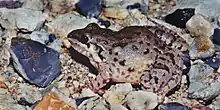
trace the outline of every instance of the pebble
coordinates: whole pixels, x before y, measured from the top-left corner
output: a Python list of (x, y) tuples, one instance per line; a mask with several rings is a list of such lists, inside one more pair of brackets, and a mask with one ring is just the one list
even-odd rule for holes
[(188, 97), (191, 98), (202, 99), (200, 100), (208, 101), (217, 96), (218, 96), (220, 89), (220, 80), (219, 73), (217, 73), (212, 70), (215, 70), (208, 65), (200, 62), (197, 62), (192, 65), (190, 70), (188, 74), (190, 83), (189, 85), (188, 92)]
[(133, 91), (131, 92), (127, 95), (125, 101), (126, 99), (126, 104), (130, 109), (135, 110), (139, 110), (154, 109), (158, 104), (157, 95), (151, 92), (149, 92), (138, 90), (140, 91)]
[(45, 19), (41, 11), (36, 11), (22, 8), (12, 9), (0, 8), (0, 12), (1, 14), (0, 19), (2, 19), (7, 20), (4, 22), (9, 25), (15, 29), (17, 28), (21, 30), (22, 31), (26, 32), (29, 31), (33, 31), (38, 25), (40, 23), (45, 21)]
[(169, 14), (165, 17), (165, 21), (170, 24), (174, 25), (181, 28), (186, 28), (186, 24), (189, 19), (195, 14), (195, 9), (191, 8), (186, 8), (182, 9), (178, 9), (173, 12), (174, 13)]
[(216, 70), (219, 69), (220, 65), (220, 55), (218, 54), (216, 55), (215, 55), (211, 57), (207, 58), (203, 60), (205, 64), (206, 63), (207, 64)]
[(125, 19), (129, 14), (128, 10), (123, 8), (104, 8), (103, 11), (104, 16), (109, 18), (120, 19)]
[(100, 14), (102, 10), (102, 0), (88, 0), (90, 1), (86, 0), (79, 0), (79, 1), (76, 5), (77, 8), (79, 13), (83, 15), (88, 18), (89, 18), (93, 17), (98, 18), (98, 17)]
[(66, 110), (76, 110), (76, 108), (74, 108), (68, 105), (67, 103), (60, 99), (60, 98), (57, 94), (53, 93), (48, 93), (39, 103), (34, 109), (35, 110), (47, 110), (51, 109)]
[(22, 105), (20, 105), (17, 103), (16, 102), (10, 94), (9, 94), (7, 89), (0, 88), (0, 110), (26, 110), (26, 107)]
[(172, 12), (176, 10), (177, 9), (190, 8), (194, 8), (195, 10), (195, 14), (201, 14), (208, 18), (210, 22), (214, 19), (216, 21), (220, 20), (219, 19), (220, 7), (219, 8), (220, 2), (219, 0), (208, 0), (210, 1), (205, 0), (201, 0), (197, 1), (193, 0), (176, 0), (176, 4), (178, 4), (169, 12)]
[(171, 102), (173, 103), (168, 103), (161, 105), (160, 104), (159, 110), (190, 110), (190, 108), (186, 106), (176, 102)]
[(106, 107), (108, 106), (104, 99), (100, 98), (102, 97), (97, 96), (89, 99), (84, 103), (83, 103), (80, 105), (78, 107), (79, 110), (110, 110)]
[(1, 0), (0, 3), (0, 8), (5, 8), (12, 9), (21, 8), (23, 4), (24, 3), (20, 1), (6, 0)]
[(44, 87), (48, 85), (57, 77), (58, 77), (61, 71), (60, 68), (59, 53), (54, 50), (49, 48), (42, 44), (38, 42), (22, 38), (13, 38), (10, 52), (12, 56), (15, 69), (28, 81), (41, 87)]
[(189, 55), (191, 59), (205, 58), (210, 57), (214, 54), (215, 50), (214, 44), (212, 42), (209, 38), (203, 37), (196, 37), (192, 43), (191, 44), (188, 50), (189, 50)]
[(219, 28), (215, 28), (217, 29), (214, 29), (213, 40), (212, 38), (213, 43), (219, 45), (220, 47), (220, 29)]
[(44, 24), (48, 27), (48, 32), (51, 33), (55, 34), (56, 36), (60, 36), (61, 38), (65, 38), (68, 34), (69, 33), (73, 30), (84, 28), (90, 23), (94, 22), (98, 22), (94, 20), (95, 21), (87, 19), (84, 17), (72, 14), (66, 13), (68, 14), (63, 14), (59, 16), (52, 21), (48, 23)]
[(38, 11), (42, 11), (43, 9), (43, 4), (41, 0), (22, 0), (24, 1), (23, 4), (22, 8), (30, 9), (33, 10)]
[(210, 22), (205, 19), (202, 15), (197, 14), (193, 16), (190, 18), (191, 19), (187, 21), (186, 26), (186, 27), (189, 31), (191, 35), (199, 37), (211, 37), (213, 35), (214, 31), (214, 30)]
[(149, 0), (119, 0), (121, 1), (117, 0), (104, 0), (104, 3), (105, 7), (116, 7), (114, 8), (118, 7), (130, 10), (135, 9), (137, 9), (141, 12), (145, 14), (147, 13), (148, 9), (148, 4)]
[(107, 90), (103, 96), (103, 98), (105, 98), (108, 103), (113, 104), (122, 104), (126, 101), (124, 100), (127, 94), (132, 91), (132, 87), (130, 83), (125, 83), (123, 84), (116, 84), (115, 86), (111, 86), (110, 89)]
[(21, 84), (17, 85), (20, 87), (16, 90), (16, 95), (14, 96), (16, 100), (17, 99), (19, 101), (23, 100), (30, 104), (32, 104), (38, 101), (39, 99), (40, 101), (42, 97), (40, 92), (39, 89), (33, 86), (31, 86), (27, 84), (23, 83), (25, 84)]

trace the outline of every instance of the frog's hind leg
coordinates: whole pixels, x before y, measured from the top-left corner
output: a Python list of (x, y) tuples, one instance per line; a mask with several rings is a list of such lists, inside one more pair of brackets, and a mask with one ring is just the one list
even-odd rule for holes
[(155, 62), (150, 70), (146, 71), (143, 72), (141, 79), (141, 83), (142, 89), (159, 94), (166, 95), (170, 90), (174, 88), (180, 83), (182, 74), (182, 66), (183, 62), (180, 56), (179, 55), (175, 56), (173, 53), (169, 52), (162, 54), (157, 57)]

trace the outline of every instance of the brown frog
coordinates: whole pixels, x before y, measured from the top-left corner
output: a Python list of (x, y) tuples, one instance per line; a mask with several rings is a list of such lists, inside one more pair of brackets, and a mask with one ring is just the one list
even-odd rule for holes
[(164, 95), (174, 88), (180, 83), (182, 74), (183, 66), (183, 56), (182, 52), (188, 47), (187, 43), (183, 39), (173, 32), (157, 26), (130, 26), (116, 32), (109, 29), (100, 28), (97, 24), (91, 23), (86, 28), (82, 29), (74, 30), (68, 34), (68, 39), (71, 43), (72, 48), (76, 51), (87, 57), (92, 65), (97, 69), (98, 74), (95, 80), (91, 81), (90, 86), (94, 91), (98, 91), (104, 87), (111, 81), (116, 82), (128, 82), (134, 84), (140, 84), (143, 89)]

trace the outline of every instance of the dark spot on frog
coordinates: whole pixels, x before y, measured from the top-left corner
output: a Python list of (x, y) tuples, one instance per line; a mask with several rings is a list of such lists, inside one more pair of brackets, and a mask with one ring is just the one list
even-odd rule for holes
[(146, 48), (143, 53), (144, 53), (144, 55), (148, 54), (149, 52), (149, 50), (150, 49)]
[(121, 66), (125, 66), (125, 61), (127, 60), (121, 60), (123, 61), (119, 61), (119, 63)]
[(118, 52), (115, 52), (115, 55), (118, 55)]
[(111, 56), (112, 52), (112, 49), (109, 49), (109, 53)]
[(123, 70), (121, 74), (122, 76), (126, 75), (124, 71)]
[(124, 43), (120, 42), (119, 43), (115, 43), (111, 46), (113, 47), (117, 47), (120, 46), (122, 48), (126, 46), (127, 44), (128, 46), (128, 43)]
[(143, 41), (139, 41), (139, 44), (143, 44)]
[(138, 50), (138, 47), (134, 45), (132, 45), (132, 49), (135, 51)]
[(161, 54), (161, 51), (157, 48), (153, 48), (155, 51)]
[(116, 62), (119, 60), (116, 58), (113, 59), (115, 63)]
[(134, 68), (129, 67), (127, 71), (130, 72), (134, 72)]
[(154, 77), (155, 83), (158, 84), (159, 78), (155, 76)]

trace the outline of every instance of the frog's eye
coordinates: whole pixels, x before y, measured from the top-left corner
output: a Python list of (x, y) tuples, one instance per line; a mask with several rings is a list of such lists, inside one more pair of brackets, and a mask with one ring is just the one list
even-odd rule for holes
[(78, 38), (79, 42), (84, 43), (82, 44), (86, 44), (87, 43), (89, 39), (86, 35), (83, 35)]

